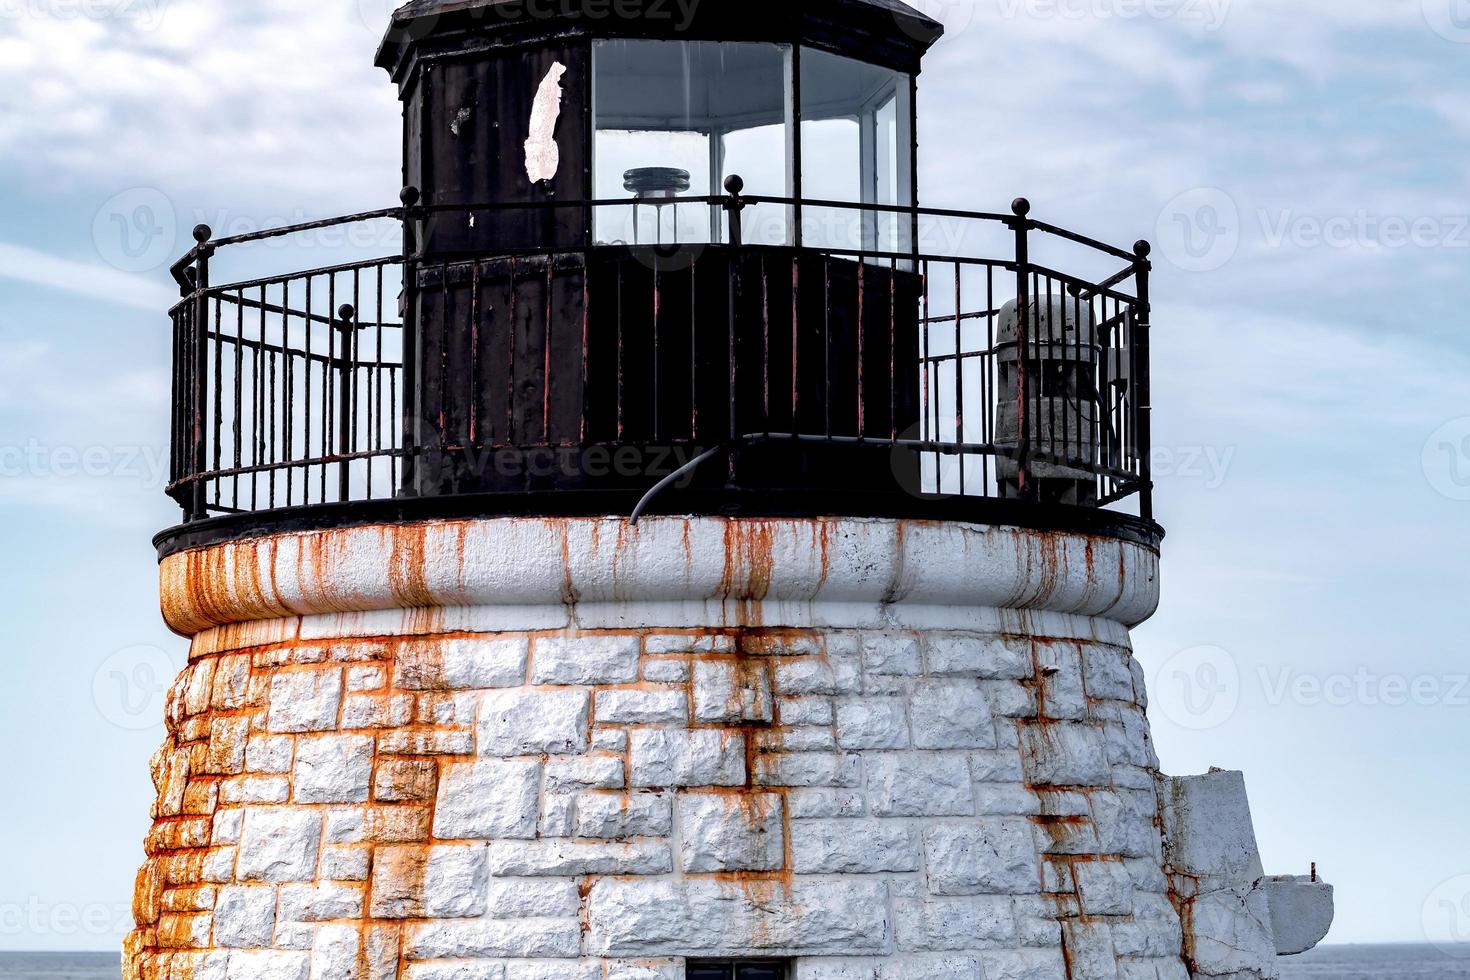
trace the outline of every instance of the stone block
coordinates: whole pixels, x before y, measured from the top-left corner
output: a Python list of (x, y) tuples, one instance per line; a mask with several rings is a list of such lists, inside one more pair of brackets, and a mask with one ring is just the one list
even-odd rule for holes
[(594, 955), (636, 957), (679, 956), (758, 956), (764, 953), (875, 955), (886, 953), (889, 933), (887, 887), (881, 882), (824, 881), (813, 883), (728, 883), (710, 880), (670, 881), (633, 881), (608, 879), (595, 882), (588, 899), (589, 917), (588, 951)]
[(1029, 822), (1021, 818), (994, 818), (974, 822), (930, 827), (925, 831), (924, 844), (929, 889), (932, 894), (946, 896), (985, 895), (1029, 895), (1039, 892), (1040, 876), (1034, 838)]
[(1084, 913), (1089, 916), (1131, 915), (1133, 910), (1133, 883), (1126, 867), (1121, 863), (1109, 861), (1094, 861), (1075, 864), (1073, 870)]
[(405, 643), (396, 657), (394, 683), (400, 690), (419, 691), (462, 689), (479, 690), (518, 687), (525, 683), (530, 641), (524, 637), (468, 638), (417, 640)]
[(912, 694), (910, 710), (914, 746), (926, 749), (990, 749), (996, 747), (995, 727), (990, 706), (980, 686), (976, 682), (960, 681), (932, 681), (919, 684)]
[(306, 952), (267, 950), (231, 951), (228, 960), (226, 980), (307, 980), (311, 965), (310, 955)]
[(836, 708), (837, 742), (842, 748), (852, 750), (891, 750), (909, 748), (910, 740), (907, 716), (902, 698), (865, 698), (838, 702)]
[(540, 786), (540, 764), (527, 760), (483, 760), (471, 763), (452, 764), (447, 769), (439, 789), (434, 821), (434, 834), (437, 838), (451, 840), (498, 839), (528, 839), (535, 836)]
[(1118, 980), (1117, 958), (1109, 926), (1105, 923), (1083, 919), (1062, 922), (1064, 948), (1068, 963), (1071, 980)]
[(356, 884), (323, 881), (314, 883), (300, 883), (283, 885), (280, 889), (278, 911), (282, 923), (292, 925), (346, 919), (361, 919), (364, 914), (363, 888)]
[(1201, 776), (1171, 778), (1166, 781), (1163, 796), (1163, 821), (1168, 850), (1168, 867), (1175, 872), (1201, 878), (1213, 878), (1228, 884), (1251, 885), (1264, 876), (1243, 773), (1215, 771)]
[(1083, 720), (1087, 718), (1088, 704), (1083, 679), (1082, 659), (1077, 645), (1058, 641), (1038, 641), (1035, 645), (1035, 654), (1038, 667), (1041, 695), (1039, 708), (1042, 716), (1050, 719)]
[(897, 949), (907, 952), (925, 952), (955, 950), (974, 950), (1014, 944), (1016, 932), (1011, 903), (1007, 898), (979, 898), (904, 899), (894, 902), (895, 938)]
[(1200, 895), (1193, 900), (1187, 920), (1192, 930), (1185, 938), (1187, 948), (1191, 951), (1197, 974), (1215, 977), (1227, 977), (1248, 972), (1276, 974), (1276, 946), (1272, 932), (1269, 898), (1265, 891), (1245, 884)]
[(686, 873), (703, 873), (733, 871), (774, 871), (783, 867), (785, 850), (784, 821), (784, 804), (780, 796), (742, 792), (726, 794), (680, 794), (677, 802), (682, 839), (681, 865)]
[(484, 845), (386, 847), (378, 850), (372, 873), (372, 916), (381, 919), (430, 918), (473, 918), (485, 914), (488, 879), (488, 851)]
[(688, 695), (683, 691), (661, 690), (608, 690), (597, 692), (595, 700), (595, 716), (597, 723), (611, 725), (628, 725), (678, 723), (686, 722), (689, 715)]
[(694, 702), (694, 719), (701, 724), (770, 723), (774, 717), (771, 677), (768, 665), (745, 659), (696, 661), (692, 669), (692, 686)]
[(920, 869), (920, 838), (918, 826), (902, 822), (872, 819), (835, 819), (807, 820), (793, 820), (791, 825), (793, 870), (799, 874), (865, 874), (914, 872)]
[(606, 755), (587, 755), (549, 760), (546, 766), (546, 788), (548, 792), (566, 793), (589, 789), (613, 789), (625, 787), (625, 765), (622, 757)]
[(666, 794), (640, 793), (635, 794), (586, 792), (576, 797), (575, 811), (575, 836), (580, 838), (612, 840), (634, 837), (667, 837), (672, 831), (672, 799)]
[(268, 722), (269, 731), (277, 733), (293, 733), (327, 731), (335, 729), (342, 695), (342, 675), (340, 670), (306, 670), (276, 673), (271, 677)]
[(595, 636), (543, 638), (536, 641), (532, 666), (532, 684), (539, 685), (585, 686), (627, 684), (637, 680), (641, 642), (637, 636), (605, 635)]
[(398, 946), (396, 931), (390, 927), (365, 928), (346, 924), (332, 924), (317, 927), (311, 946), (311, 964), (312, 980), (394, 980), (397, 972)]
[(477, 736), (479, 754), (487, 756), (566, 755), (585, 751), (588, 743), (589, 711), (589, 694), (585, 690), (560, 692), (515, 690), (488, 693), (483, 700)]
[(430, 799), (435, 796), (439, 769), (434, 763), (424, 760), (407, 760), (387, 759), (379, 763), (373, 778), (373, 794), (375, 801), (389, 803), (414, 802)]
[(673, 872), (672, 850), (668, 841), (642, 841), (615, 843), (594, 843), (554, 840), (524, 842), (493, 842), (490, 847), (490, 871), (494, 877), (573, 877), (593, 875), (661, 875)]
[(576, 957), (580, 951), (580, 928), (577, 919), (523, 919), (505, 920), (453, 921), (432, 922), (411, 927), (406, 931), (404, 942), (405, 954), (412, 959), (453, 959), (491, 957), (543, 959)]
[(1029, 641), (1022, 638), (946, 633), (930, 634), (925, 641), (926, 670), (932, 675), (1018, 680), (1031, 678), (1034, 674), (1034, 665)]
[(861, 789), (850, 789), (814, 787), (794, 789), (787, 793), (787, 803), (792, 820), (801, 819), (856, 817), (865, 815), (867, 811), (866, 797)]
[(1268, 895), (1273, 937), (1278, 956), (1298, 955), (1315, 947), (1327, 936), (1335, 915), (1334, 888), (1325, 882), (1307, 877), (1277, 877), (1266, 878), (1260, 886)]
[(783, 697), (820, 695), (825, 696), (859, 694), (862, 689), (862, 673), (860, 656), (828, 654), (794, 659), (782, 659), (775, 661), (774, 685)]
[(374, 745), (374, 737), (366, 735), (334, 735), (299, 739), (297, 743), (293, 779), (294, 800), (299, 803), (358, 803), (367, 801), (371, 782)]
[(291, 736), (279, 736), (255, 735), (248, 740), (246, 752), (246, 770), (256, 773), (281, 774), (290, 772), (292, 767), (295, 741)]
[(317, 811), (286, 808), (250, 809), (245, 815), (238, 855), (238, 873), (241, 880), (279, 882), (311, 880), (314, 876), (322, 830), (322, 817)]
[(1094, 726), (1060, 721), (1059, 723), (1022, 725), (1021, 734), (1021, 752), (1028, 783), (1034, 786), (1070, 786), (1103, 787), (1112, 785), (1111, 768), (1108, 761), (1103, 732)]
[(970, 816), (975, 813), (975, 798), (968, 756), (958, 753), (887, 753), (868, 756), (868, 787), (871, 810), (877, 817)]
[(658, 788), (739, 786), (745, 784), (745, 738), (729, 731), (697, 730), (639, 729), (630, 734), (631, 783), (634, 788)]
[(867, 674), (886, 677), (911, 677), (921, 675), (923, 668), (920, 642), (915, 634), (865, 634), (861, 641), (864, 666)]
[(1013, 951), (982, 951), (981, 958), (986, 980), (1069, 980), (1064, 958), (1060, 949), (1048, 950), (1025, 949)]
[(267, 948), (273, 945), (277, 903), (275, 889), (268, 885), (253, 886), (228, 886), (220, 889), (215, 908), (214, 933), (214, 944), (220, 947), (236, 949)]
[(1094, 699), (1127, 702), (1135, 702), (1135, 690), (1132, 658), (1127, 651), (1101, 644), (1089, 644), (1082, 648), (1084, 680), (1088, 696)]
[(491, 880), (487, 894), (487, 916), (495, 919), (576, 917), (581, 902), (577, 882), (571, 879), (565, 880), (529, 878), (514, 879), (498, 878)]

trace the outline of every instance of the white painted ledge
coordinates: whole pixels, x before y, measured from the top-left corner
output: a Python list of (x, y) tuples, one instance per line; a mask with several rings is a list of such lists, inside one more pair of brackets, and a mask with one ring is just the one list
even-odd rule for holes
[(405, 610), (476, 610), (494, 620), (496, 611), (520, 610), (519, 620), (545, 619), (547, 629), (568, 618), (586, 628), (629, 624), (628, 619), (668, 618), (656, 625), (868, 627), (907, 620), (951, 621), (955, 628), (1014, 610), (1056, 619), (1063, 632), (1096, 633), (1085, 620), (1114, 624), (1118, 634), (1152, 616), (1159, 601), (1159, 556), (1147, 547), (1100, 537), (999, 527), (891, 520), (670, 518), (646, 519), (635, 529), (624, 519), (494, 519), (370, 527), (283, 535), (240, 541), (170, 556), (160, 566), (164, 618), (174, 630), (189, 637), (218, 627), (297, 617), (335, 617)]

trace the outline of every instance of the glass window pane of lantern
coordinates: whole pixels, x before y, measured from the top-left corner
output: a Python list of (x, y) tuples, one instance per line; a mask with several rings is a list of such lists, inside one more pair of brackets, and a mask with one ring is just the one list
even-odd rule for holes
[[(676, 242), (701, 243), (724, 240), (726, 233), (722, 208), (669, 202), (670, 197), (722, 195), (724, 178), (739, 173), (749, 194), (784, 197), (792, 193), (791, 49), (776, 44), (616, 40), (595, 44), (595, 140), (593, 165), (596, 197), (607, 200), (638, 200), (638, 205), (598, 208), (595, 232), (596, 241), (651, 244)], [(745, 219), (746, 241), (785, 245), (791, 237), (783, 208), (749, 208)]]
[[(913, 113), (911, 80), (909, 75), (806, 47), (801, 52), (801, 107), (804, 198), (907, 207), (914, 202), (911, 148), (913, 143)], [(803, 217), (804, 243), (810, 247), (903, 253), (910, 248), (910, 218), (866, 210), (806, 207)]]

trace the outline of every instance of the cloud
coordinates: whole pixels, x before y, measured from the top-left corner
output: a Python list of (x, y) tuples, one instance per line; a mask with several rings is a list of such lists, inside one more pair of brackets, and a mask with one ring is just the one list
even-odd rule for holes
[(164, 312), (177, 302), (177, 294), (148, 279), (125, 273), (98, 263), (85, 263), (62, 258), (17, 244), (0, 242), (0, 278), (7, 278), (66, 292), (98, 301), (160, 313)]
[(399, 154), (397, 105), (391, 83), (371, 62), (380, 31), (368, 0), (322, 0), (308, 4), (258, 0), (245, 4), (221, 0), (173, 0), (115, 0), (118, 6), (154, 4), (154, 16), (59, 16), (64, 4), (32, 3), (6, 22), (8, 37), (1, 43), (0, 92), (0, 158), (43, 191), (95, 188), (109, 194), (143, 183), (184, 194), (235, 185), (276, 194), (276, 207), (309, 207), (325, 201), (348, 209), (393, 199)]

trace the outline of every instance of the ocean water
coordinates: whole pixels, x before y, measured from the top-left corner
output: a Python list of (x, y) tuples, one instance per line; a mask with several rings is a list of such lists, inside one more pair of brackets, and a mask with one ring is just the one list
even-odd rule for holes
[(1470, 947), (1449, 951), (1430, 946), (1383, 945), (1379, 946), (1330, 946), (1317, 949), (1301, 956), (1280, 959), (1283, 980), (1470, 980)]
[[(1281, 960), (1283, 980), (1470, 980), (1470, 946), (1458, 956), (1429, 946), (1341, 946), (1319, 949), (1303, 956)], [(0, 980), (120, 980), (119, 955), (103, 953), (0, 953)]]
[(14, 953), (0, 952), (0, 980), (121, 980), (120, 955), (116, 953)]

